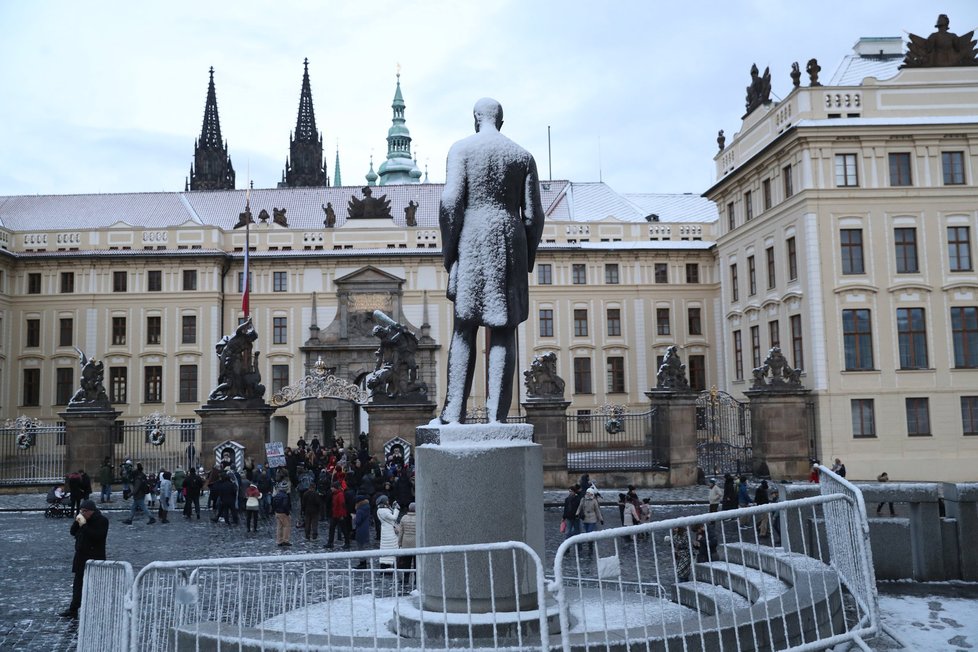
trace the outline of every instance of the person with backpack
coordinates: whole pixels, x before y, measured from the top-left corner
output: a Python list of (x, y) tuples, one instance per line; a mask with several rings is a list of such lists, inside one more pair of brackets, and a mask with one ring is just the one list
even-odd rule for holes
[(281, 547), (292, 546), (290, 539), (292, 526), (291, 519), (291, 499), (288, 493), (285, 491), (283, 486), (279, 486), (272, 500), (272, 510), (275, 515), (276, 523), (276, 544)]
[(130, 513), (129, 518), (121, 522), (128, 525), (132, 524), (136, 513), (140, 511), (146, 515), (148, 519), (148, 524), (152, 524), (157, 521), (148, 511), (145, 502), (145, 498), (150, 489), (141, 463), (137, 463), (135, 470), (132, 476), (132, 497), (133, 501)]

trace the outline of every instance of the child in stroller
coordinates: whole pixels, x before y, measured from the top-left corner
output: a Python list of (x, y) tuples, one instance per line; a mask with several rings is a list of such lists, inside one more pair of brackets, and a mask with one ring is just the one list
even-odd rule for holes
[(46, 499), (48, 505), (43, 515), (48, 518), (59, 518), (71, 515), (70, 494), (64, 490), (64, 485), (55, 485), (48, 493)]

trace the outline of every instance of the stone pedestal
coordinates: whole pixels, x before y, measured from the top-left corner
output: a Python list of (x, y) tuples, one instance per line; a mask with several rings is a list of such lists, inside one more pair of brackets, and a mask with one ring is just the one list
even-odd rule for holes
[(978, 581), (978, 555), (973, 554), (974, 543), (978, 538), (978, 483), (964, 483), (958, 484), (944, 483), (943, 488), (943, 495), (945, 503), (947, 518), (956, 519), (957, 551), (960, 579), (967, 581)]
[(66, 449), (64, 474), (82, 469), (91, 477), (95, 477), (105, 457), (114, 457), (114, 446), (112, 438), (114, 423), (121, 413), (108, 407), (92, 408), (76, 408), (70, 407), (58, 415), (65, 421), (65, 441)]
[(810, 400), (810, 389), (773, 391), (751, 390), (745, 392), (750, 399), (754, 473), (758, 471), (762, 463), (766, 464), (770, 476), (779, 479), (806, 479), (810, 473), (812, 452), (810, 446), (808, 404)]
[(566, 411), (571, 402), (559, 400), (529, 400), (522, 403), (526, 413), (526, 422), (533, 427), (534, 441), (542, 446), (542, 454), (544, 486), (563, 488), (571, 484), (572, 477), (567, 468), (567, 424)]
[(688, 486), (695, 485), (697, 481), (697, 449), (695, 409), (696, 394), (684, 391), (652, 390), (645, 393), (656, 412), (655, 421), (655, 431), (651, 443), (658, 457), (669, 464), (669, 486)]
[[(532, 441), (533, 427), (525, 424), (491, 423), (418, 427), (417, 432), (416, 465), (417, 547), (520, 541), (531, 547), (541, 559), (545, 559), (543, 504), (542, 447)], [(518, 603), (521, 613), (538, 607), (535, 565), (526, 554), (516, 552), (515, 575), (512, 550), (498, 553), (469, 553), (467, 563), (461, 555), (417, 557), (422, 610), (479, 613), (515, 611)], [(490, 582), (489, 556), (492, 555), (492, 577)]]
[(265, 464), (265, 444), (269, 442), (270, 426), (270, 417), (276, 409), (262, 402), (250, 401), (231, 400), (211, 401), (196, 411), (201, 420), (201, 449), (198, 453), (206, 470), (215, 463), (214, 448), (225, 441), (234, 441), (244, 446), (244, 456), (253, 458), (256, 464)]
[(415, 447), (415, 429), (419, 423), (426, 423), (431, 420), (435, 412), (436, 407), (434, 403), (410, 404), (384, 403), (370, 403), (363, 406), (369, 417), (369, 451), (371, 455), (376, 455), (379, 462), (383, 465), (384, 459), (384, 444), (398, 436)]

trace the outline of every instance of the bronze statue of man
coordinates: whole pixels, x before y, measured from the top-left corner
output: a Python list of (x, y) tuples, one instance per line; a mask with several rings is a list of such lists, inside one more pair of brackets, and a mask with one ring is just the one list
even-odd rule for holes
[(529, 317), (528, 275), (532, 270), (544, 223), (537, 168), (532, 155), (499, 132), (503, 122), (503, 109), (497, 100), (482, 98), (474, 106), (475, 134), (454, 143), (448, 154), (446, 179), (439, 214), (445, 268), (449, 273), (447, 295), (454, 303), (454, 330), (449, 350), (446, 401), (439, 419), (444, 423), (464, 422), (466, 403), (471, 390), (475, 365), (477, 331), (481, 325), (489, 329), (488, 382), (486, 404), (488, 420), (492, 422), (506, 420), (512, 399), (516, 359), (516, 327)]

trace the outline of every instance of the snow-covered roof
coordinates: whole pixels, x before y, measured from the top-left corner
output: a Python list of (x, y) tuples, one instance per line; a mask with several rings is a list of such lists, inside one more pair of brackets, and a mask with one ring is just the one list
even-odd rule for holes
[(701, 196), (688, 193), (676, 194), (652, 193), (624, 194), (627, 199), (640, 208), (645, 215), (654, 214), (659, 215), (659, 222), (715, 222), (718, 218), (718, 211), (716, 205), (711, 201)]
[[(882, 56), (862, 55), (854, 53), (844, 57), (842, 61), (829, 81), (828, 86), (860, 86), (866, 77), (873, 77), (879, 80), (886, 80), (895, 76), (899, 71), (899, 67), (903, 62), (903, 57), (887, 55)], [(860, 43), (872, 40), (863, 38)], [(884, 41), (890, 40), (885, 38), (877, 40)]]

